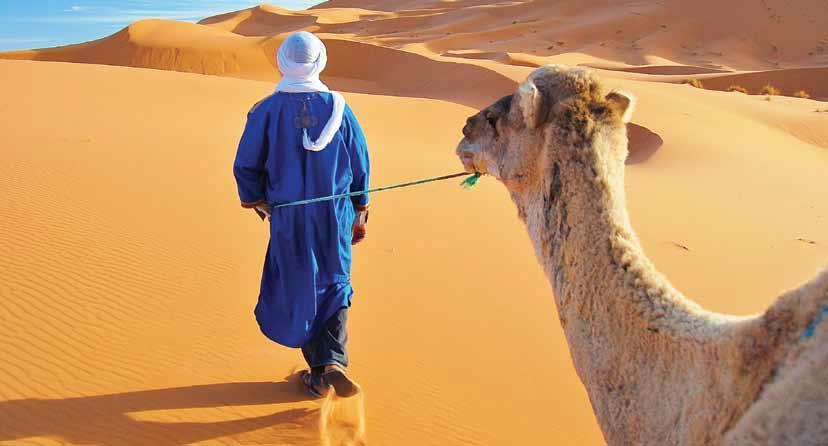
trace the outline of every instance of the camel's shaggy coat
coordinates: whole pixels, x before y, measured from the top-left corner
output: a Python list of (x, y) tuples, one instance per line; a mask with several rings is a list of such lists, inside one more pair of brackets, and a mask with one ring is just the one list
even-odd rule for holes
[[(649, 262), (630, 224), (624, 198), (624, 165), (628, 143), (626, 129), (634, 108), (634, 98), (623, 91), (604, 94), (596, 75), (584, 69), (550, 66), (535, 70), (513, 96), (507, 96), (469, 119), (457, 152), (468, 169), (491, 174), (506, 185), (526, 226), (538, 257), (550, 281), (576, 370), (585, 387), (606, 440), (611, 445), (828, 444), (828, 321), (815, 325), (816, 316), (828, 303), (828, 272), (784, 295), (761, 316), (736, 317), (710, 313), (686, 298)], [(802, 336), (809, 324), (816, 328), (812, 337)]]

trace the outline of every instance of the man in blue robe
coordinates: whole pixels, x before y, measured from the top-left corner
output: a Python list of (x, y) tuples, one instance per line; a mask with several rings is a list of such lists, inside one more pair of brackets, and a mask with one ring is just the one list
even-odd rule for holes
[(262, 332), (273, 341), (289, 347), (301, 348), (309, 367), (300, 377), (312, 395), (321, 396), (332, 387), (339, 396), (351, 396), (359, 391), (359, 387), (345, 373), (348, 363), (346, 322), (353, 292), (350, 282), (352, 246), (365, 238), (369, 197), (365, 195), (273, 209), (275, 205), (306, 199), (367, 190), (369, 182), (369, 159), (365, 137), (356, 118), (339, 93), (330, 91), (318, 78), (327, 61), (325, 45), (312, 33), (300, 32), (288, 37), (279, 49), (278, 64), (283, 76), (274, 93), (257, 104), (250, 110), (234, 164), (234, 173), (242, 206), (269, 218), (270, 235), (255, 315)]

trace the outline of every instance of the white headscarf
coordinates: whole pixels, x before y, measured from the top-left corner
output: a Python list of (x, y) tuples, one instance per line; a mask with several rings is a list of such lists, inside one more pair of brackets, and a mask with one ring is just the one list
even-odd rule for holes
[(327, 63), (327, 52), (324, 44), (317, 36), (303, 30), (287, 37), (280, 47), (277, 54), (278, 67), (283, 76), (281, 81), (276, 86), (276, 92), (331, 92), (333, 99), (333, 110), (330, 118), (316, 141), (311, 141), (305, 127), (303, 138), (303, 144), (306, 149), (312, 151), (321, 151), (329, 144), (340, 128), (345, 106), (345, 99), (340, 93), (331, 91), (319, 78)]

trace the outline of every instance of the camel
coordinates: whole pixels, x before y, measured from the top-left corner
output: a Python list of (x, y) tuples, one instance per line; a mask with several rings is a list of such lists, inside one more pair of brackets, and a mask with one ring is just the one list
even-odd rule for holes
[(828, 269), (796, 290), (786, 292), (762, 315), (739, 317), (708, 312), (678, 292), (647, 258), (631, 226), (625, 205), (624, 162), (629, 149), (626, 128), (636, 104), (633, 96), (620, 90), (604, 94), (597, 75), (586, 69), (547, 65), (534, 71), (516, 91), (468, 119), (456, 152), (467, 171), (489, 174), (505, 185), (528, 231), (538, 259), (549, 280), (577, 374), (584, 385), (606, 442), (612, 445), (824, 445), (828, 442)]

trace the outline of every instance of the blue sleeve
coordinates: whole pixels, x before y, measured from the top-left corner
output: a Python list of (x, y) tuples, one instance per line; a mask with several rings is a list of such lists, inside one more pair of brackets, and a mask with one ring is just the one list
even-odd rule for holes
[[(346, 105), (345, 114), (345, 119), (347, 124), (346, 139), (352, 172), (353, 178), (350, 188), (351, 193), (369, 189), (370, 164), (366, 138), (354, 114), (350, 107)], [(357, 207), (366, 207), (369, 202), (369, 198), (368, 194), (364, 194), (352, 197), (353, 204)]]
[(265, 162), (267, 157), (268, 138), (267, 134), (269, 117), (267, 108), (259, 104), (254, 106), (248, 114), (246, 126), (240, 141), (233, 168), (242, 207), (254, 207), (265, 200), (266, 180)]

